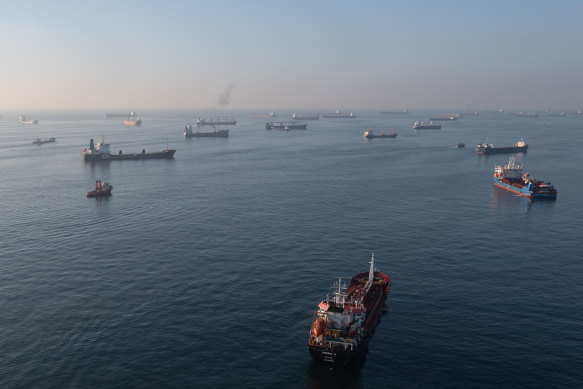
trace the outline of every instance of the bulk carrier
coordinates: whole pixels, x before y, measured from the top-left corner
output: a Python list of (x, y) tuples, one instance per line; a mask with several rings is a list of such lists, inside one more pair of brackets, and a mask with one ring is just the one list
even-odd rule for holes
[(522, 139), (513, 145), (515, 146), (500, 147), (496, 147), (492, 144), (485, 143), (476, 145), (475, 152), (480, 155), (496, 154), (507, 153), (511, 153), (526, 152), (528, 148), (528, 144)]
[(89, 148), (85, 148), (82, 150), (82, 154), (84, 161), (89, 162), (107, 161), (116, 160), (131, 160), (154, 159), (172, 159), (176, 151), (175, 149), (169, 150), (167, 145), (166, 149), (159, 152), (150, 152), (146, 153), (144, 148), (141, 153), (130, 153), (124, 154), (120, 149), (118, 153), (111, 153), (110, 148), (110, 144), (105, 142), (104, 138), (103, 136), (101, 142), (98, 142), (96, 146), (94, 146), (94, 140), (90, 138), (90, 144)]
[(515, 163), (515, 157), (510, 157), (508, 164), (504, 165), (496, 165), (494, 172), (494, 185), (500, 188), (504, 189), (521, 196), (533, 199), (548, 199), (555, 200), (557, 196), (557, 191), (551, 183), (538, 180), (532, 178), (529, 173), (522, 174), (523, 166)]
[(360, 273), (352, 277), (347, 287), (340, 278), (333, 286), (332, 297), (328, 296), (319, 303), (318, 310), (314, 313), (308, 343), (310, 354), (315, 361), (334, 367), (341, 367), (347, 365), (358, 355), (366, 349), (378, 318), (389, 292), (391, 282), (388, 276), (374, 269), (374, 252), (371, 257), (369, 272)]

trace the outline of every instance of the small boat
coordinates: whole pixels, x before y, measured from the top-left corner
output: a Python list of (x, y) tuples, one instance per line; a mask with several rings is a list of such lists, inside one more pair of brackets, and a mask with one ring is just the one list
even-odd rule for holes
[(86, 197), (100, 197), (107, 196), (111, 195), (111, 192), (113, 188), (113, 186), (108, 183), (103, 179), (98, 179), (100, 180), (96, 180), (95, 189), (86, 193)]
[(23, 115), (22, 114), (19, 118), (19, 122), (22, 124), (38, 124), (39, 122), (39, 121), (38, 117), (35, 116), (31, 119)]
[(40, 139), (42, 138), (37, 138), (31, 143), (33, 144), (42, 145), (40, 144), (52, 143), (56, 142), (56, 138), (52, 137), (45, 140)]
[(201, 132), (199, 131), (193, 132), (193, 126), (190, 124), (186, 124), (184, 134), (185, 138), (211, 137), (229, 137), (229, 130), (223, 129), (217, 130), (213, 125), (213, 131), (209, 132)]
[(425, 122), (416, 121), (413, 126), (414, 131), (415, 130), (422, 129), (441, 129), (441, 124), (435, 124), (431, 121), (427, 124), (423, 123)]
[(373, 130), (369, 129), (363, 133), (363, 137), (367, 139), (378, 138), (394, 138), (398, 135), (397, 134), (393, 128), (392, 132), (387, 134), (382, 131), (378, 134), (375, 134)]
[(465, 146), (465, 144), (459, 141), (458, 142), (455, 146), (457, 148), (464, 148)]
[(131, 112), (129, 116), (128, 116), (126, 120), (124, 120), (123, 124), (127, 126), (141, 126), (142, 122), (142, 119), (136, 117), (136, 114), (133, 112)]

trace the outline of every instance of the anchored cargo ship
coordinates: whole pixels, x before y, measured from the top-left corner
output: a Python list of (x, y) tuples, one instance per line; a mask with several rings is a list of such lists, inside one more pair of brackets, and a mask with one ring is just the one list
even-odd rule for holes
[(366, 350), (369, 341), (382, 308), (389, 292), (391, 282), (388, 276), (374, 269), (374, 252), (370, 262), (370, 270), (353, 276), (347, 287), (340, 278), (333, 288), (332, 297), (328, 296), (318, 304), (318, 309), (314, 314), (309, 336), (308, 344), (310, 353), (313, 359), (324, 364), (340, 367), (348, 364), (360, 353)]
[(274, 122), (267, 122), (265, 126), (266, 130), (303, 130), (307, 129), (307, 124), (296, 123)]
[(431, 121), (427, 124), (421, 121), (416, 121), (413, 126), (413, 129), (417, 130), (420, 129), (441, 129), (441, 124), (435, 124), (432, 122)]
[(42, 144), (52, 143), (56, 142), (56, 138), (52, 137), (45, 140), (44, 140), (40, 138), (36, 138), (32, 143), (33, 144), (41, 145)]
[(515, 157), (510, 157), (508, 164), (504, 165), (496, 165), (494, 172), (494, 185), (498, 187), (527, 198), (540, 199), (556, 199), (557, 195), (557, 191), (551, 183), (538, 180), (532, 178), (529, 173), (522, 173), (523, 167), (515, 162)]
[(90, 144), (89, 148), (84, 148), (82, 151), (83, 160), (89, 162), (117, 160), (131, 160), (154, 159), (173, 159), (176, 150), (169, 150), (167, 145), (166, 149), (159, 152), (150, 152), (146, 153), (144, 148), (141, 153), (129, 153), (123, 154), (121, 149), (117, 154), (110, 152), (110, 144), (105, 142), (103, 136), (101, 142), (98, 142), (96, 146), (94, 146), (94, 140), (90, 138)]
[(235, 117), (230, 118), (224, 117), (226, 118), (222, 118), (216, 117), (218, 118), (199, 118), (197, 121), (197, 125), (200, 126), (208, 125), (212, 126), (217, 125), (236, 125), (237, 121), (233, 118)]
[(398, 135), (397, 134), (394, 129), (393, 129), (391, 133), (385, 133), (381, 129), (381, 133), (375, 134), (373, 130), (369, 129), (363, 133), (363, 137), (367, 139), (380, 138), (394, 138)]
[(136, 117), (136, 114), (133, 112), (131, 112), (127, 118), (128, 119), (124, 120), (123, 124), (127, 126), (141, 126), (142, 123), (142, 119)]
[(522, 139), (513, 145), (515, 146), (503, 147), (494, 147), (494, 145), (486, 143), (480, 144), (475, 148), (475, 152), (481, 155), (492, 154), (511, 153), (526, 152), (528, 148), (528, 144)]
[(213, 131), (209, 132), (201, 132), (199, 131), (193, 132), (193, 126), (189, 123), (185, 128), (184, 134), (185, 138), (211, 137), (229, 137), (229, 130), (225, 129), (221, 129), (217, 130), (213, 125)]
[(335, 111), (337, 112), (331, 112), (323, 113), (322, 112), (321, 117), (326, 118), (356, 118), (356, 115), (352, 112), (348, 113), (350, 114), (345, 114), (338, 110)]
[(295, 113), (293, 113), (292, 116), (292, 120), (319, 120), (320, 116), (320, 114), (318, 113), (312, 116), (304, 116), (298, 115)]

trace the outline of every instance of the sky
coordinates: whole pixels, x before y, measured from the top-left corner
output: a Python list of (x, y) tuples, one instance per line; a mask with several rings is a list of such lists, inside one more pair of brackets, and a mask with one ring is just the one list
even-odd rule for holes
[(273, 110), (289, 108), (306, 110), (340, 109), (348, 111), (364, 109), (518, 109), (576, 110), (583, 108), (583, 1), (497, 0), (450, 1), (446, 0), (358, 1), (276, 1), (171, 1), (26, 1), (0, 0), (0, 110), (79, 109), (224, 109)]

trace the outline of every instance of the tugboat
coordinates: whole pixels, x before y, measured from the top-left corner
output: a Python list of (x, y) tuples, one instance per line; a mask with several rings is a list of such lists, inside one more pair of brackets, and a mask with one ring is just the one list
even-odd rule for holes
[(95, 189), (86, 193), (86, 197), (102, 197), (111, 195), (111, 192), (113, 188), (113, 186), (108, 183), (103, 179), (98, 179), (100, 180), (96, 180)]
[(441, 129), (441, 124), (434, 124), (434, 123), (430, 121), (429, 124), (424, 124), (424, 122), (420, 121), (416, 121), (413, 126), (414, 131), (415, 130), (422, 129)]
[(475, 152), (480, 155), (510, 153), (526, 152), (528, 148), (528, 144), (521, 139), (512, 146), (504, 147), (496, 147), (492, 144), (485, 143), (476, 145)]
[(311, 356), (314, 360), (333, 367), (340, 367), (348, 365), (354, 358), (366, 349), (379, 315), (389, 292), (391, 282), (388, 276), (374, 269), (374, 252), (370, 262), (370, 270), (353, 276), (347, 287), (340, 278), (333, 286), (333, 297), (328, 296), (318, 304), (318, 310), (314, 313), (309, 335), (308, 345)]
[(398, 135), (397, 134), (393, 128), (391, 133), (386, 134), (381, 130), (380, 134), (375, 134), (373, 130), (369, 129), (363, 133), (363, 137), (367, 139), (378, 138), (394, 138)]
[(494, 185), (500, 188), (504, 189), (521, 196), (533, 199), (548, 199), (555, 200), (557, 196), (557, 191), (551, 183), (538, 180), (532, 178), (529, 173), (522, 174), (523, 166), (516, 164), (515, 157), (510, 157), (508, 164), (504, 165), (496, 165), (494, 172)]

